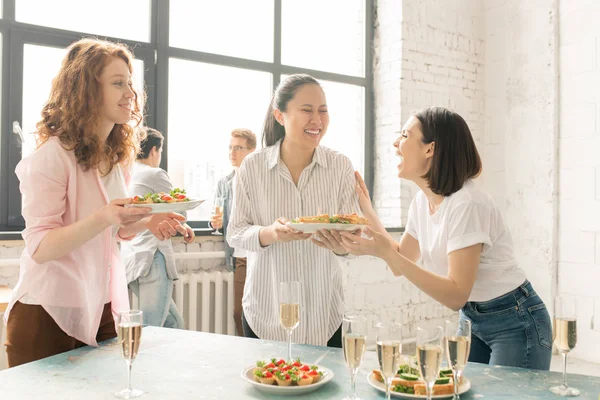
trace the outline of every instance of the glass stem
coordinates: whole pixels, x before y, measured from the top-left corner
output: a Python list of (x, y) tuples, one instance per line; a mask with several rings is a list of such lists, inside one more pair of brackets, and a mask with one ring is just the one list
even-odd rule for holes
[(428, 400), (430, 400), (432, 399), (432, 395), (433, 387), (435, 383), (435, 380), (426, 383), (427, 397)]
[(351, 399), (356, 399), (356, 392), (355, 388), (356, 374), (357, 370), (356, 369), (352, 369), (350, 374), (350, 378), (352, 395)]
[(460, 375), (458, 370), (454, 369), (453, 372), (454, 395), (453, 400), (459, 400), (458, 390), (459, 382)]
[(291, 346), (292, 344), (292, 330), (289, 330), (288, 335), (289, 333), (288, 342), (288, 361), (291, 362), (292, 360)]
[(562, 386), (565, 388), (567, 388), (567, 377), (566, 373), (567, 365), (567, 352), (563, 352), (562, 354), (563, 358), (563, 381)]
[(391, 399), (391, 387), (390, 389), (391, 383), (391, 379), (385, 378), (386, 386), (386, 399), (389, 400)]
[(131, 377), (132, 363), (130, 360), (128, 363), (127, 361), (128, 373), (128, 379), (127, 390), (130, 391), (132, 390), (131, 381)]

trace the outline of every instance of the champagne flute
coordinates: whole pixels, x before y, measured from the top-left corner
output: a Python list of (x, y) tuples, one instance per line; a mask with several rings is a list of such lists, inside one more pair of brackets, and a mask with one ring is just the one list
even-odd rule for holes
[(463, 372), (469, 357), (471, 341), (471, 321), (464, 319), (459, 319), (456, 321), (445, 321), (445, 328), (446, 355), (448, 364), (453, 372), (454, 394), (453, 400), (459, 400), (458, 389)]
[(118, 318), (118, 342), (121, 347), (121, 352), (128, 369), (128, 381), (127, 388), (115, 393), (116, 397), (127, 399), (135, 398), (144, 395), (143, 391), (137, 389), (133, 389), (131, 385), (131, 371), (133, 362), (137, 356), (141, 340), (143, 316), (143, 312), (138, 309), (119, 313)]
[(402, 326), (397, 323), (392, 322), (388, 323), (380, 323), (376, 324), (377, 330), (376, 346), (380, 370), (385, 382), (386, 390), (386, 399), (390, 400), (391, 394), (391, 383), (399, 368), (402, 357), (401, 353), (402, 347)]
[(350, 371), (350, 378), (352, 394), (343, 400), (361, 400), (356, 397), (355, 383), (356, 376), (362, 362), (364, 353), (366, 349), (366, 321), (364, 317), (354, 314), (344, 315), (342, 331), (344, 359)]
[(444, 333), (442, 328), (438, 327), (432, 330), (429, 330), (419, 327), (417, 329), (417, 358), (418, 368), (421, 378), (426, 382), (427, 399), (431, 400), (432, 393), (435, 382), (439, 376), (443, 353), (443, 345)]
[[(213, 215), (223, 215), (224, 207), (224, 198), (220, 197), (216, 197), (218, 198), (215, 198)], [(213, 232), (210, 234), (215, 235), (222, 235), (222, 232), (219, 231), (219, 227)]]
[(563, 355), (563, 381), (561, 385), (549, 388), (551, 392), (560, 396), (568, 397), (579, 396), (580, 392), (578, 389), (568, 387), (566, 372), (568, 352), (574, 348), (577, 342), (576, 311), (576, 302), (574, 297), (568, 296), (556, 296), (554, 304), (554, 319), (553, 342), (558, 351)]
[(280, 315), (280, 323), (284, 329), (288, 331), (288, 362), (292, 361), (291, 349), (292, 339), (292, 334), (295, 328), (299, 325), (300, 315), (300, 283), (296, 281), (292, 281), (288, 282), (281, 282), (280, 285), (279, 295)]

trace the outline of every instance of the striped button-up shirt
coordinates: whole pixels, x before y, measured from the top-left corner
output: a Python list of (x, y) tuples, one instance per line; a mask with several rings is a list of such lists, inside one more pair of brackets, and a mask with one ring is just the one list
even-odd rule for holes
[(287, 336), (279, 321), (278, 283), (285, 281), (297, 281), (301, 282), (300, 307), (300, 323), (294, 332), (294, 343), (325, 345), (341, 324), (344, 310), (342, 264), (334, 253), (315, 245), (309, 240), (278, 242), (262, 248), (259, 239), (259, 231), (281, 217), (289, 219), (321, 213), (335, 214), (359, 212), (358, 198), (355, 191), (354, 169), (350, 160), (344, 155), (322, 146), (316, 148), (312, 162), (303, 171), (296, 186), (289, 171), (280, 158), (280, 142), (247, 156), (237, 174), (234, 203), (227, 238), (231, 246), (248, 250), (247, 274), (242, 303), (244, 315), (253, 331), (262, 339), (285, 341)]

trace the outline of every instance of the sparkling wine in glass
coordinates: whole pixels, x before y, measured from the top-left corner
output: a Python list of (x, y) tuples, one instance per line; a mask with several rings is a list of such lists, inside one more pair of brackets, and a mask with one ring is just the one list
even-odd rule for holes
[(118, 342), (121, 348), (121, 353), (128, 369), (128, 383), (126, 388), (116, 393), (115, 396), (120, 398), (127, 399), (135, 398), (144, 395), (143, 391), (131, 387), (131, 373), (132, 365), (138, 353), (141, 340), (143, 316), (143, 312), (138, 309), (119, 313), (118, 318)]
[(471, 321), (464, 319), (458, 319), (457, 321), (445, 321), (445, 332), (446, 356), (448, 364), (453, 372), (454, 394), (453, 400), (459, 400), (458, 390), (464, 369), (467, 363), (470, 351), (471, 341)]
[(554, 318), (553, 341), (555, 347), (563, 355), (563, 381), (561, 385), (549, 388), (551, 392), (560, 396), (569, 397), (579, 396), (580, 390), (567, 386), (567, 377), (566, 373), (567, 361), (567, 354), (575, 347), (577, 340), (577, 318), (576, 301), (574, 297), (570, 296), (556, 296), (554, 303)]
[(419, 327), (417, 329), (417, 355), (416, 353), (419, 374), (426, 384), (427, 395), (427, 399), (431, 400), (432, 393), (435, 382), (439, 376), (444, 350), (443, 352), (444, 333), (442, 328), (438, 327), (434, 329), (426, 329)]
[(299, 325), (300, 317), (300, 283), (296, 281), (292, 281), (290, 282), (281, 282), (280, 285), (279, 295), (280, 317), (280, 324), (288, 333), (288, 362), (292, 361), (291, 349), (292, 339), (292, 334), (294, 330)]
[(394, 378), (399, 368), (402, 358), (401, 352), (402, 348), (402, 327), (399, 323), (392, 322), (388, 323), (377, 323), (377, 335), (376, 342), (377, 354), (381, 373), (384, 379), (386, 390), (386, 399), (390, 400), (392, 379)]
[[(222, 220), (222, 216), (224, 211), (224, 201), (225, 199), (221, 197), (218, 197), (215, 199), (213, 215), (220, 215)], [(218, 228), (211, 234), (214, 235), (222, 235), (222, 231), (221, 233)]]
[(343, 346), (344, 358), (350, 372), (350, 378), (352, 394), (343, 400), (360, 400), (356, 397), (355, 384), (356, 376), (362, 362), (366, 346), (367, 333), (366, 328), (366, 319), (356, 314), (349, 314), (344, 316), (342, 326)]

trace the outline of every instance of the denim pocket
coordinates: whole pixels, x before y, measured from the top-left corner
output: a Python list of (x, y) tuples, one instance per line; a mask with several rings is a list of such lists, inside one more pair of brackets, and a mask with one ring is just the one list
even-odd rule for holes
[(507, 313), (512, 312), (516, 312), (518, 309), (517, 303), (511, 295), (511, 298), (501, 298), (488, 301), (484, 302), (473, 302), (473, 309), (477, 314), (489, 316), (490, 315), (498, 315)]
[(544, 303), (539, 304), (535, 305), (528, 308), (528, 311), (532, 318), (534, 322), (538, 336), (539, 341), (540, 345), (552, 351), (552, 330), (550, 318), (548, 312)]

